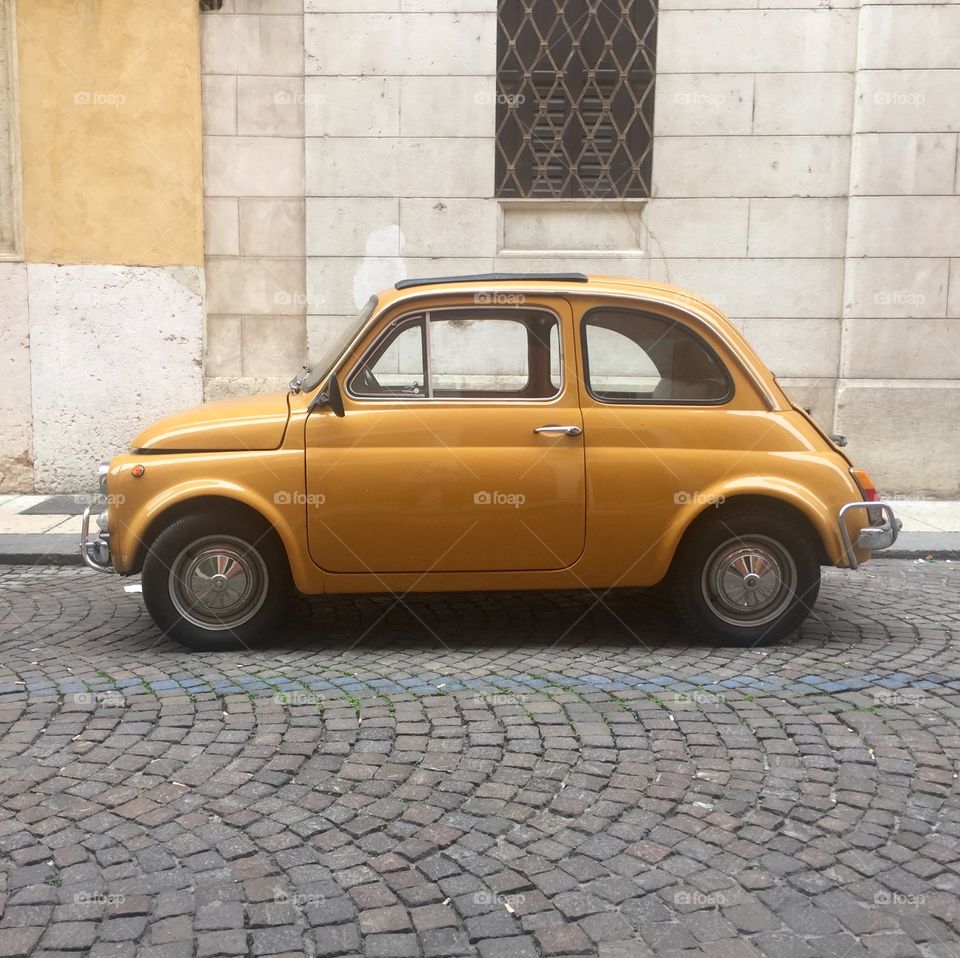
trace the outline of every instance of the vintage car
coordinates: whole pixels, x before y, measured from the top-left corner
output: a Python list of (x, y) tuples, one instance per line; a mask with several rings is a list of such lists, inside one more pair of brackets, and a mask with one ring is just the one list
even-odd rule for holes
[(160, 629), (191, 648), (222, 649), (269, 638), (294, 589), (303, 594), (584, 589), (667, 586), (695, 635), (731, 644), (756, 645), (783, 638), (801, 623), (817, 599), (821, 565), (852, 568), (895, 541), (900, 524), (863, 471), (791, 401), (733, 326), (706, 300), (667, 285), (579, 274), (490, 274), (405, 281), (372, 298), (323, 359), (294, 376), (287, 391), (213, 403), (163, 419), (134, 438), (130, 452), (100, 465), (100, 488), (108, 504), (92, 533), (88, 509), (83, 522), (81, 556), (94, 570), (141, 576), (145, 604)]

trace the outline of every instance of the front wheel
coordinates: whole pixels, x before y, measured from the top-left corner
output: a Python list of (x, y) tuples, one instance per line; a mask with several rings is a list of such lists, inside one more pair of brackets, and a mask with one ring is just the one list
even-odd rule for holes
[(805, 530), (777, 515), (719, 512), (691, 531), (679, 548), (673, 570), (673, 595), (679, 612), (700, 635), (739, 647), (761, 646), (777, 641), (796, 629), (812, 609), (819, 591), (820, 569), (816, 550)]
[(159, 627), (178, 642), (196, 650), (218, 651), (246, 647), (269, 637), (286, 606), (290, 590), (289, 573), (285, 555), (271, 528), (243, 517), (187, 516), (172, 523), (156, 538), (145, 559), (142, 576), (143, 593), (146, 607)]

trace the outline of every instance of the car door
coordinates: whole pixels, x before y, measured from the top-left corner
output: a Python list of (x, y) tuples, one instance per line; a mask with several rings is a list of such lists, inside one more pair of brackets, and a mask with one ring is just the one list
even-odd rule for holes
[(444, 572), (553, 570), (572, 566), (583, 552), (585, 533), (584, 454), (570, 304), (558, 300), (522, 301), (497, 305), (468, 305), (407, 311), (390, 320), (358, 360), (342, 371), (344, 417), (317, 410), (309, 416), (305, 432), (309, 545), (312, 558), (324, 570), (343, 573)]
[(584, 301), (578, 318), (583, 384), (581, 399), (584, 421), (586, 467), (590, 478), (589, 507), (590, 554), (584, 561), (603, 581), (647, 585), (660, 577), (671, 527), (685, 511), (697, 511), (711, 504), (710, 491), (719, 478), (745, 468), (763, 471), (762, 457), (769, 443), (763, 404), (732, 366), (723, 360), (722, 344), (707, 330), (679, 320), (676, 313), (659, 306), (608, 304)]

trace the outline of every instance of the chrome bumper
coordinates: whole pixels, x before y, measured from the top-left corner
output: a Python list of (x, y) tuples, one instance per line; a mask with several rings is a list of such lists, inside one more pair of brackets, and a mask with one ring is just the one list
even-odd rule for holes
[[(100, 530), (96, 538), (91, 539), (89, 527), (93, 506), (87, 506), (83, 513), (80, 540), (80, 552), (83, 562), (90, 568), (98, 572), (111, 573), (115, 571), (112, 567), (108, 513), (104, 511), (97, 521)], [(98, 487), (101, 498), (107, 499), (107, 480), (109, 472), (109, 463), (103, 460), (98, 466)]]
[(102, 529), (95, 538), (91, 539), (89, 529), (92, 506), (87, 506), (83, 512), (80, 539), (80, 554), (85, 564), (96, 571), (106, 573), (114, 573), (112, 563), (109, 542), (109, 531)]
[(867, 526), (860, 529), (857, 538), (856, 547), (862, 550), (877, 551), (885, 549), (894, 544), (898, 537), (902, 524), (895, 516), (892, 508), (888, 503), (881, 501), (859, 501), (846, 504), (840, 509), (838, 517), (839, 527), (848, 563), (851, 569), (858, 569), (859, 563), (845, 522), (846, 514), (853, 509), (881, 509), (884, 518), (880, 524)]

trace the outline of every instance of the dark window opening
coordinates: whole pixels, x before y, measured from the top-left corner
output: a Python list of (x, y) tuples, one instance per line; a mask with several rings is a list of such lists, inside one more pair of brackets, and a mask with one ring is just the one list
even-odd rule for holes
[(584, 377), (589, 393), (601, 402), (640, 404), (651, 403), (658, 404), (713, 405), (727, 402), (733, 396), (733, 383), (725, 366), (706, 342), (682, 324), (666, 318), (625, 309), (598, 308), (589, 312), (582, 321), (582, 341), (584, 356)]
[(501, 198), (644, 198), (650, 197), (652, 161), (657, 0), (500, 0), (498, 7), (498, 66), (496, 116), (496, 195)]

